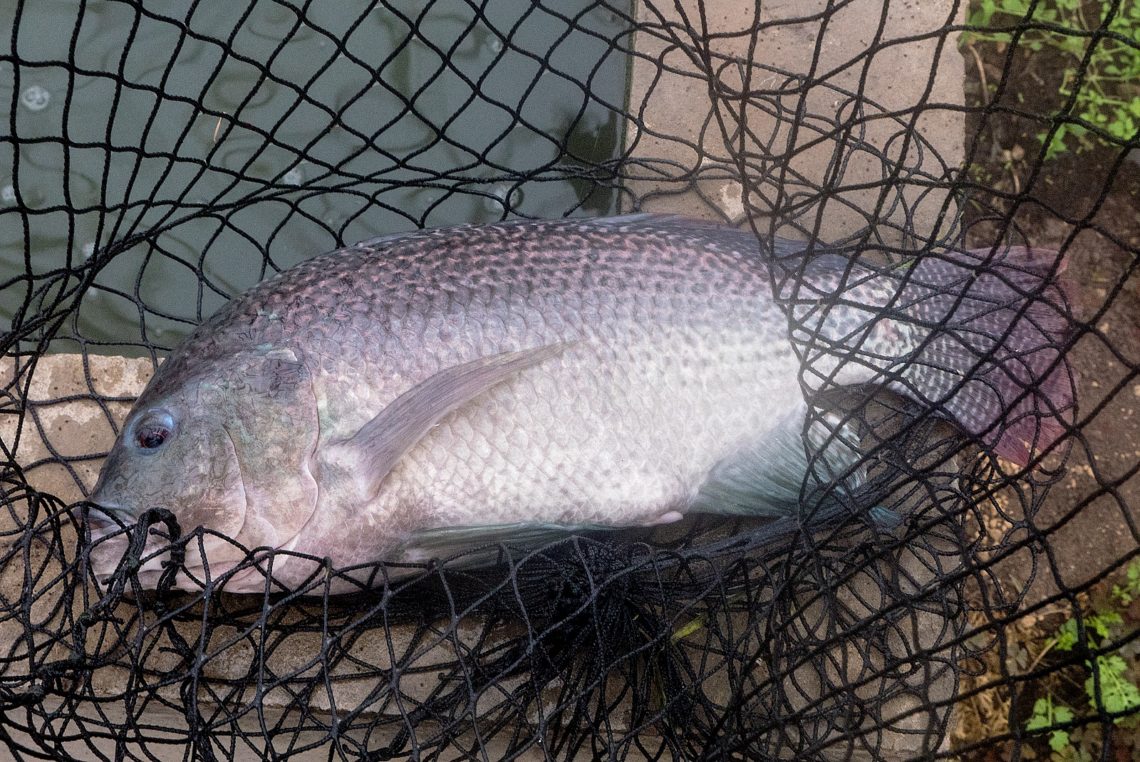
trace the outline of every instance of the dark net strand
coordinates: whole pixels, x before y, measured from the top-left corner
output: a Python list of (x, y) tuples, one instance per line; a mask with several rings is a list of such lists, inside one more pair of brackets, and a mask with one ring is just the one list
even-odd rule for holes
[[(208, 4), (88, 2), (7, 5), (0, 13), (11, 33), (0, 53), (0, 97), (7, 106), (0, 138), (0, 311), (4, 316), (0, 441), (3, 448), (0, 530), (0, 739), (12, 759), (860, 759), (1001, 758), (1048, 753), (1048, 733), (1060, 729), (1113, 760), (1140, 703), (1100, 701), (1031, 728), (1037, 699), (1061, 700), (1062, 683), (1138, 680), (1136, 619), (1127, 613), (1101, 633), (1095, 618), (1140, 555), (1135, 509), (1140, 447), (1130, 406), (1137, 397), (1140, 229), (1117, 199), (1136, 175), (1137, 139), (1082, 120), (1071, 102), (1052, 111), (1005, 95), (1041, 22), (999, 16), (1012, 44), (963, 35), (967, 7), (947, 1), (931, 26), (898, 32), (892, 4), (850, 2), (809, 4), (561, 2), (395, 2), (382, 5), (240, 0), (218, 13)], [(311, 578), (292, 590), (273, 584), (272, 568), (292, 554), (244, 549), (245, 561), (220, 576), (204, 570), (199, 594), (173, 589), (178, 564), (200, 554), (210, 530), (183, 526), (160, 506), (105, 539), (129, 541), (118, 571), (101, 587), (91, 574), (87, 494), (124, 416), (164, 353), (235, 294), (307, 257), (382, 234), (466, 222), (646, 211), (685, 211), (754, 230), (759, 250), (776, 236), (828, 243), (773, 275), (811, 407), (804, 445), (816, 455), (854, 432), (868, 478), (853, 494), (839, 489), (823, 458), (813, 457), (798, 517), (771, 521), (693, 516), (664, 528), (581, 533), (538, 545), (491, 544), (422, 566), (336, 569), (315, 558)], [(983, 448), (1003, 431), (963, 438), (939, 411), (868, 387), (831, 394), (851, 357), (821, 329), (831, 305), (804, 301), (799, 284), (813, 257), (837, 251), (889, 274), (955, 245), (998, 250), (1007, 245), (1054, 248), (1068, 277), (1031, 360), (1062, 369), (1048, 383), (1077, 385), (1077, 409), (1045, 411), (1064, 421), (1062, 438), (1021, 469)], [(1049, 136), (1076, 123), (1095, 139), (1082, 206), (1038, 181), (1057, 160), (1027, 145), (1000, 178), (973, 171), (1018, 119)], [(155, 591), (138, 583), (157, 536), (171, 559)], [(227, 594), (225, 581), (254, 568), (266, 575), (262, 594)], [(964, 106), (938, 80), (964, 65), (970, 84)], [(1091, 38), (1137, 48), (1106, 22)], [(843, 520), (814, 521), (825, 496)], [(1057, 648), (1063, 620), (1073, 620), (1071, 648)], [(836, 31), (860, 42), (836, 53)], [(1041, 404), (1033, 389), (1017, 410)], [(906, 380), (880, 368), (882, 383)]]

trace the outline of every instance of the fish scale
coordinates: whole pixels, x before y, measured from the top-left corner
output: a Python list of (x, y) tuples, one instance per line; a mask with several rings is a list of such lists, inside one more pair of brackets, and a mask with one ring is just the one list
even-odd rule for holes
[[(1029, 299), (999, 278), (962, 279), (963, 270), (986, 264), (964, 253), (921, 261), (908, 272), (878, 272), (834, 252), (806, 258), (803, 243), (775, 240), (769, 250), (750, 233), (679, 218), (640, 215), (623, 218), (521, 222), (443, 229), (375, 239), (309, 260), (252, 288), (210, 318), (168, 358), (134, 406), (92, 498), (108, 512), (130, 517), (155, 504), (171, 509), (186, 528), (207, 525), (250, 547), (265, 545), (327, 558), (339, 566), (377, 561), (422, 561), (495, 540), (539, 539), (559, 530), (652, 525), (694, 510), (776, 516), (794, 513), (805, 474), (803, 385), (879, 383), (924, 402), (957, 384), (963, 391), (939, 403), (976, 435), (1026, 403), (1014, 401), (1017, 381), (1006, 367), (979, 366), (978, 358), (1002, 349), (997, 338), (979, 349), (929, 327), (941, 320), (970, 335), (1003, 327), (1039, 377), (1028, 379), (1056, 409), (1036, 414), (1043, 441), (1056, 434), (1055, 412), (1073, 399), (1046, 361), (1060, 336), (1042, 323), (1050, 298), (1025, 321), (1014, 308)], [(191, 460), (223, 459), (215, 488), (182, 486)], [(1056, 292), (1047, 263), (1026, 269), (1026, 255), (1011, 255), (1044, 297)], [(286, 585), (298, 583), (313, 567), (291, 558), (275, 564), (275, 576)], [(797, 322), (794, 332), (770, 290), (771, 276), (790, 274), (781, 289)], [(213, 573), (235, 560), (225, 548), (206, 552)], [(939, 285), (968, 282), (965, 304), (939, 291)], [(249, 575), (229, 581), (228, 590), (260, 589), (261, 583)], [(840, 472), (858, 458), (848, 447), (827, 468)], [(989, 445), (1020, 453), (1000, 432)], [(993, 398), (993, 376), (1011, 389)], [(233, 446), (218, 448), (220, 428)]]

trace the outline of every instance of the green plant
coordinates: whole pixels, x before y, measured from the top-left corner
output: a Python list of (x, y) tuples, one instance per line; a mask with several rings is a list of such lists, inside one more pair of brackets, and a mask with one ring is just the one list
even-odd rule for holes
[[(1140, 595), (1140, 560), (1134, 560), (1127, 568), (1123, 584), (1113, 585), (1108, 608), (1065, 620), (1046, 643), (1038, 660), (1051, 650), (1072, 651), (1080, 641), (1080, 623), (1083, 623), (1088, 647), (1096, 654), (1083, 662), (1089, 673), (1081, 686), (1091, 711), (1098, 713), (1102, 711), (1118, 715), (1113, 721), (1117, 726), (1135, 719), (1126, 715), (1140, 709), (1140, 688), (1132, 678), (1138, 666), (1135, 658), (1128, 659), (1122, 652), (1107, 649), (1112, 641), (1124, 632), (1127, 625), (1123, 612), (1110, 607), (1114, 604), (1127, 606)], [(1092, 758), (1090, 750), (1078, 748), (1084, 736), (1057, 727), (1077, 719), (1077, 711), (1050, 693), (1035, 702), (1033, 712), (1026, 722), (1025, 729), (1029, 731), (1049, 731), (1047, 738), (1055, 760)]]
[(1126, 573), (1126, 582), (1122, 585), (1113, 585), (1112, 592), (1113, 597), (1126, 606), (1130, 605), (1135, 600), (1140, 597), (1140, 559), (1129, 564)]
[[(1115, 0), (1038, 0), (976, 0), (967, 23), (976, 28), (963, 35), (963, 43), (968, 45), (977, 40), (1008, 44), (1016, 42), (1032, 51), (1040, 51), (1048, 47), (1060, 52), (1070, 62), (1064, 69), (1060, 94), (1073, 101), (1066, 111), (1059, 113), (1053, 129), (1038, 133), (1036, 138), (1046, 146), (1046, 158), (1052, 158), (1073, 147), (1083, 150), (1105, 140), (1101, 133), (1090, 130), (1091, 126), (1103, 131), (1117, 144), (1136, 140), (1140, 130), (1140, 0), (1122, 0), (1117, 8)], [(1087, 54), (1089, 60), (1082, 73), (1081, 67)]]
[[(1088, 614), (1083, 619), (1086, 630), (1102, 639), (1107, 638), (1110, 634), (1113, 627), (1124, 624), (1122, 617), (1118, 612), (1112, 611)], [(1079, 640), (1078, 621), (1070, 618), (1059, 628), (1055, 637), (1050, 641), (1057, 650), (1066, 651), (1071, 650)]]
[[(1090, 675), (1085, 682), (1085, 691), (1093, 708), (1099, 710), (1103, 705), (1104, 711), (1115, 714), (1128, 712), (1140, 708), (1140, 688), (1127, 677), (1129, 666), (1123, 658), (1115, 654), (1096, 656), (1095, 662), (1094, 675)], [(1118, 723), (1124, 720), (1124, 715), (1113, 720)], [(1099, 676), (1099, 686), (1096, 684)]]
[(1073, 711), (1064, 705), (1055, 705), (1050, 695), (1036, 701), (1033, 713), (1026, 724), (1026, 729), (1032, 731), (1052, 728), (1049, 734), (1049, 746), (1054, 752), (1059, 752), (1070, 744), (1070, 737), (1068, 732), (1055, 726), (1071, 722), (1074, 718)]

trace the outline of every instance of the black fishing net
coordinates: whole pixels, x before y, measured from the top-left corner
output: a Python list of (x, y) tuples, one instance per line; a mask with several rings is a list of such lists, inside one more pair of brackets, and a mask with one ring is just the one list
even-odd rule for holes
[[(3, 512), (0, 516), (0, 736), (13, 759), (685, 759), (1132, 758), (1140, 681), (1140, 535), (1134, 522), (1140, 442), (1137, 426), (1137, 145), (1140, 6), (1126, 2), (741, 3), (466, 0), (375, 4), (253, 0), (228, 3), (12, 2), (1, 7), (0, 100), (6, 108), (0, 146), (0, 311), (10, 324), (3, 336)], [(373, 236), (456, 223), (638, 212), (679, 212), (752, 229), (761, 255), (775, 236), (822, 243), (869, 268), (896, 274), (951, 247), (1041, 246), (1068, 281), (1050, 302), (1063, 328), (1047, 349), (1079, 390), (1064, 436), (1021, 469), (956, 431), (938, 409), (882, 392), (881, 383), (833, 394), (851, 357), (820, 328), (833, 304), (801, 292), (813, 251), (773, 275), (812, 411), (803, 444), (813, 453), (851, 435), (865, 458), (865, 487), (849, 495), (817, 457), (803, 484), (800, 515), (771, 522), (692, 515), (676, 526), (572, 535), (540, 546), (477, 548), (478, 565), (459, 558), (399, 572), (378, 564), (351, 594), (328, 594), (361, 572), (321, 566), (300, 586), (235, 596), (214, 576), (196, 593), (173, 589), (174, 571), (209, 536), (158, 506), (119, 531), (131, 544), (110, 584), (97, 587), (90, 571), (86, 497), (124, 416), (164, 353), (235, 294), (302, 259)], [(164, 538), (171, 561), (156, 591), (138, 584), (149, 535)], [(844, 520), (812, 522), (825, 492)], [(249, 553), (234, 575), (289, 554)]]

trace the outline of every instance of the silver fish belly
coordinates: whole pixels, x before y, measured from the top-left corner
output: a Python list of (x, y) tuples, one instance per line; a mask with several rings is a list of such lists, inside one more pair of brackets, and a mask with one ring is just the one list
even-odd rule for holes
[[(545, 230), (521, 226), (514, 241), (504, 241), (499, 230), (455, 231), (419, 251), (390, 254), (379, 268), (399, 291), (375, 300), (383, 315), (330, 305), (337, 328), (312, 384), (320, 419), (322, 444), (350, 437), (400, 395), (443, 369), (487, 356), (560, 345), (560, 353), (503, 381), (439, 421), (395, 464), (374, 500), (362, 506), (346, 501), (320, 509), (293, 549), (323, 557), (334, 546), (345, 562), (371, 559), (424, 560), (413, 536), (420, 530), (534, 522), (572, 526), (639, 526), (679, 517), (715, 463), (776, 424), (802, 397), (796, 378), (798, 363), (786, 338), (786, 320), (769, 295), (766, 270), (756, 265), (756, 253), (703, 242), (703, 250), (686, 249), (683, 236), (624, 240), (615, 247), (602, 228), (595, 239), (560, 235), (556, 224)], [(353, 268), (347, 267), (342, 289), (347, 292)]]

